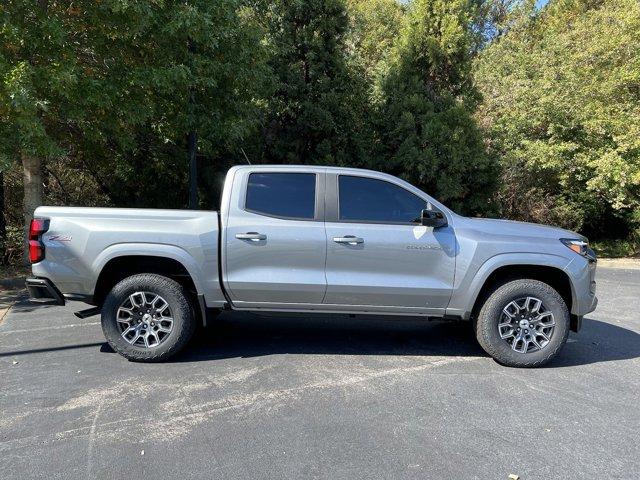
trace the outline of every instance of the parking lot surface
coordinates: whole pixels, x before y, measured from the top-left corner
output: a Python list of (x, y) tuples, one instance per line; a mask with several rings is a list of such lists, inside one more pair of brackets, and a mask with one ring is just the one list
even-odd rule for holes
[(37, 478), (168, 478), (255, 479), (278, 478), (379, 479), (383, 478), (506, 479), (512, 473), (523, 479), (640, 479), (640, 270), (600, 268), (597, 276), (600, 307), (585, 319), (582, 332), (572, 335), (558, 358), (545, 368), (526, 370), (501, 367), (479, 349), (467, 323), (446, 323), (374, 317), (224, 314), (214, 328), (199, 333), (188, 350), (167, 364), (133, 364), (111, 351), (104, 341), (98, 316), (80, 320), (71, 313), (86, 307), (76, 302), (63, 307), (36, 307), (22, 301), (12, 308), (0, 323), (0, 479)]

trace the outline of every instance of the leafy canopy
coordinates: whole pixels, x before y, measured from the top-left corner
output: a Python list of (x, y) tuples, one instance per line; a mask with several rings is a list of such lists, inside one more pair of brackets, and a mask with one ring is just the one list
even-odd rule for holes
[(410, 7), (397, 44), (393, 52), (388, 74), (383, 83), (383, 102), (381, 107), (379, 128), (383, 163), (382, 168), (405, 178), (454, 208), (467, 213), (474, 213), (488, 210), (496, 176), (495, 162), (486, 154), (481, 133), (472, 115), (479, 97), (471, 79), (471, 53), (475, 39), (472, 27), (476, 12), (473, 4), (466, 0), (416, 0)]
[(623, 235), (640, 224), (640, 3), (634, 0), (556, 0), (541, 12), (525, 11), (509, 32), (482, 52), (476, 64), (475, 76), (484, 98), (479, 117), (488, 130), (492, 150), (502, 158), (506, 171), (500, 198), (506, 215), (546, 223), (551, 222), (599, 236)]
[[(200, 155), (215, 156), (234, 148), (254, 132), (258, 124), (260, 108), (255, 99), (265, 94), (269, 75), (261, 42), (262, 34), (249, 11), (239, 0), (143, 1), (113, 0), (81, 2), (9, 0), (3, 3), (0, 48), (0, 130), (4, 140), (0, 146), (5, 161), (18, 158), (24, 153), (56, 161), (66, 159), (70, 167), (90, 172), (100, 187), (117, 205), (180, 205), (175, 196), (167, 197), (166, 192), (184, 184), (185, 140), (188, 131), (198, 132)], [(153, 178), (154, 182), (141, 182), (140, 177)]]

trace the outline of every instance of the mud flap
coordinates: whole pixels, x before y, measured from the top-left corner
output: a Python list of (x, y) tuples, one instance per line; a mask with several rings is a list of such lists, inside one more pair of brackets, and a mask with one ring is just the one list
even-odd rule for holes
[(584, 316), (572, 315), (570, 317), (570, 330), (574, 332), (578, 333), (582, 327), (583, 317)]

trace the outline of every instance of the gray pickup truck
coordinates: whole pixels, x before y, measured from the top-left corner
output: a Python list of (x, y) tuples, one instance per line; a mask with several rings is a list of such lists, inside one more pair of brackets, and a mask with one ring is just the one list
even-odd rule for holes
[(188, 342), (198, 324), (208, 324), (222, 310), (394, 315), (471, 321), (482, 349), (503, 365), (523, 367), (540, 366), (554, 357), (565, 343), (570, 330), (579, 331), (583, 315), (595, 310), (595, 255), (582, 235), (552, 227), (511, 221), (462, 217), (403, 180), (374, 171), (317, 166), (234, 166), (227, 174), (219, 212), (141, 209), (38, 207), (28, 237), (33, 276), (26, 281), (32, 300), (63, 305), (66, 300), (79, 300), (94, 306), (76, 313), (80, 318), (101, 313), (102, 328), (110, 346), (128, 359), (140, 361), (162, 361), (181, 350)]

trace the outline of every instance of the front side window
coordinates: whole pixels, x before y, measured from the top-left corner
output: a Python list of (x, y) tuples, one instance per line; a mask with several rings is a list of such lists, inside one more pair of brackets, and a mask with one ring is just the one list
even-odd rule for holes
[(345, 221), (384, 223), (410, 223), (420, 216), (421, 210), (425, 208), (426, 201), (403, 188), (397, 185), (381, 180), (363, 177), (340, 175), (339, 180), (339, 220)]
[(278, 217), (306, 219), (314, 219), (315, 213), (315, 199), (316, 175), (312, 173), (251, 173), (249, 176), (246, 196), (245, 209), (258, 213)]

